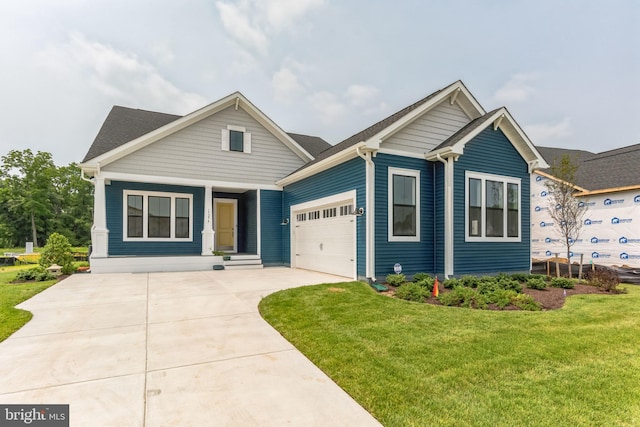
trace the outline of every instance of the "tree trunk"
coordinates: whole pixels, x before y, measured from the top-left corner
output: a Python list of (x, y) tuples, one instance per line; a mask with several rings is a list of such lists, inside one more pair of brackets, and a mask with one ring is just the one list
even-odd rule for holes
[(31, 216), (32, 236), (34, 247), (38, 247), (37, 238), (37, 233), (35, 223), (35, 217), (33, 212), (32, 211)]

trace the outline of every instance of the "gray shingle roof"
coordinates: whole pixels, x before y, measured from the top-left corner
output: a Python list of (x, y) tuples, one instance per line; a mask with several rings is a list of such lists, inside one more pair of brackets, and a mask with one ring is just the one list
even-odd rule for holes
[[(90, 160), (170, 123), (182, 117), (182, 116), (129, 108), (118, 106), (114, 106), (107, 117), (85, 157), (82, 162)], [(331, 146), (328, 142), (319, 137), (289, 133), (288, 135), (314, 157)]]
[[(545, 147), (537, 147), (540, 152), (549, 164), (553, 165), (554, 161), (558, 161), (565, 154), (569, 155), (572, 161), (578, 164), (578, 169), (576, 179), (576, 184), (591, 191), (630, 186), (640, 185), (640, 168), (636, 165), (640, 165), (640, 144), (633, 145), (600, 153), (593, 153), (582, 150), (573, 150)], [(550, 173), (549, 168), (545, 172)]]
[(129, 108), (118, 106), (114, 106), (111, 110), (83, 160), (85, 162), (109, 151), (176, 120), (180, 118), (181, 116)]

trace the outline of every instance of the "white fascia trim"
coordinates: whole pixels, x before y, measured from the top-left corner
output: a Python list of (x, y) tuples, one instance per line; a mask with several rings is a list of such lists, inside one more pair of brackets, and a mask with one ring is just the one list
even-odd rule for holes
[(238, 104), (251, 116), (271, 132), (277, 138), (291, 149), (302, 159), (306, 161), (312, 161), (314, 157), (303, 148), (239, 92), (235, 92), (223, 98), (142, 136), (126, 143), (85, 163), (80, 164), (80, 167), (88, 172), (96, 169), (98, 164), (105, 166), (152, 143), (168, 136), (220, 111), (228, 107)]
[(299, 171), (292, 174), (276, 182), (276, 185), (283, 187), (285, 186), (309, 177), (359, 156), (358, 155), (357, 150), (366, 146), (365, 142), (362, 142), (349, 147), (333, 155)]
[(348, 200), (353, 201), (354, 207), (356, 207), (356, 189), (336, 194), (329, 196), (297, 204), (290, 207), (290, 214), (293, 219), (293, 213), (302, 210), (329, 205)]
[(157, 176), (103, 171), (99, 174), (100, 178), (109, 179), (113, 181), (121, 181), (147, 183), (188, 186), (197, 187), (205, 187), (210, 186), (214, 188), (223, 188), (239, 190), (269, 190), (282, 191), (282, 187), (275, 185), (252, 183), (245, 183), (231, 182), (212, 180), (201, 180), (188, 178)]
[(462, 82), (458, 81), (443, 90), (431, 99), (371, 137), (366, 141), (371, 148), (379, 148), (379, 142), (388, 138), (421, 116), (434, 107), (456, 94), (456, 98), (459, 98), (459, 94), (462, 93), (469, 103), (477, 110), (476, 113), (480, 116), (486, 114), (483, 108), (477, 102)]
[(411, 158), (424, 160), (426, 154), (422, 154), (409, 152), (398, 150), (382, 148), (378, 150), (378, 153), (387, 154), (391, 155)]
[[(545, 169), (550, 167), (524, 132), (506, 108), (502, 107), (498, 112), (501, 115), (496, 119), (492, 119), (499, 121), (497, 127), (501, 129), (506, 133), (515, 133), (519, 140), (519, 144), (512, 141), (512, 143), (523, 159), (525, 159), (530, 166), (532, 170), (537, 169)], [(531, 152), (529, 153), (523, 152), (520, 144), (523, 144)], [(507, 118), (506, 124), (505, 121), (501, 118)]]
[(464, 154), (464, 146), (459, 146), (455, 145), (457, 146), (452, 146), (446, 147), (433, 151), (427, 153), (422, 157), (429, 161), (439, 161), (438, 157), (445, 159), (452, 157), (456, 158)]

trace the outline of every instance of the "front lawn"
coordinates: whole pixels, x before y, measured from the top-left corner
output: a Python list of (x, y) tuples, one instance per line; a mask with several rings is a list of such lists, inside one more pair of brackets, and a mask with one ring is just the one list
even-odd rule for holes
[(628, 285), (629, 293), (624, 295), (578, 295), (569, 297), (563, 309), (543, 312), (502, 311), (482, 311), (407, 302), (377, 294), (364, 283), (354, 282), (297, 288), (272, 294), (259, 303), (263, 317), (380, 421), (384, 426), (595, 426), (638, 426), (640, 420), (640, 288)]
[(17, 270), (30, 268), (33, 266), (20, 266), (16, 267), (4, 267), (0, 268), (0, 343), (20, 328), (32, 318), (32, 314), (27, 311), (15, 308), (15, 306), (56, 283), (57, 280), (42, 282), (35, 282), (19, 284), (15, 284), (9, 283), (15, 278)]

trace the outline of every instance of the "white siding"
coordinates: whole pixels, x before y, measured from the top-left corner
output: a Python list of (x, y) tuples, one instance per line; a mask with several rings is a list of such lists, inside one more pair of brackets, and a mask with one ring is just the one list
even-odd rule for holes
[[(187, 178), (216, 180), (245, 183), (272, 184), (303, 165), (304, 161), (243, 110), (229, 107), (165, 138), (149, 145), (104, 167), (104, 171)], [(251, 136), (252, 142), (251, 153), (245, 153), (221, 150), (221, 129), (227, 129), (227, 125), (243, 126)]]
[(399, 131), (383, 142), (383, 148), (393, 150), (408, 152), (416, 154), (423, 154), (431, 150), (470, 122), (470, 120), (463, 111), (457, 104), (451, 105), (448, 100), (445, 100)]

